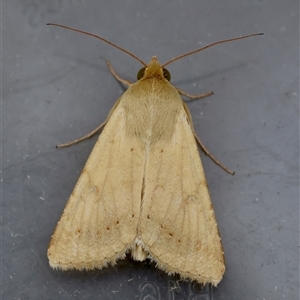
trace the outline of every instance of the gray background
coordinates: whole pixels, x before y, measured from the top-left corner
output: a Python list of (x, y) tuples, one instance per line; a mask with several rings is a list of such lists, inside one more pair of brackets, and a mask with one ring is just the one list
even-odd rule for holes
[(46, 22), (56, 22), (101, 35), (133, 52), (147, 62), (156, 54), (162, 63), (180, 54), (219, 40), (264, 31), (264, 36), (221, 45), (181, 60), (169, 66), (173, 84), (190, 93), (195, 94), (213, 90), (216, 94), (203, 100), (188, 103), (196, 131), (201, 140), (216, 157), (236, 172), (235, 176), (229, 175), (202, 154), (203, 162), (225, 251), (227, 268), (223, 281), (214, 290), (214, 299), (296, 299), (299, 294), (298, 253), (299, 237), (299, 145), (298, 66), (299, 5), (297, 0), (268, 0), (246, 1), (235, 0), (179, 1), (90, 1), (40, 1), (12, 0), (2, 2), (2, 98), (3, 199), (2, 226), (2, 299), (208, 299), (194, 293), (199, 287), (190, 283), (176, 282), (177, 276), (169, 277), (149, 262), (135, 263), (128, 258), (115, 266), (92, 272), (60, 272), (49, 269), (46, 252), (50, 237), (87, 158), (96, 141), (96, 137), (67, 149), (55, 149), (55, 144), (69, 141), (88, 133), (104, 120), (108, 112), (124, 89), (111, 75), (101, 57), (109, 59), (119, 74), (134, 81), (140, 64), (130, 57), (98, 40), (55, 27), (46, 26)]

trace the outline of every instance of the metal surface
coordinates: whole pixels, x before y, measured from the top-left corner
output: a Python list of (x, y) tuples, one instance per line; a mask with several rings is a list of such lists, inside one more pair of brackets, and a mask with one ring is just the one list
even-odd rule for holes
[(223, 163), (236, 172), (235, 176), (229, 175), (202, 154), (203, 162), (225, 251), (227, 270), (223, 280), (214, 291), (214, 299), (242, 300), (265, 299), (296, 299), (299, 291), (298, 249), (299, 241), (299, 139), (298, 74), (299, 1), (266, 0), (262, 1), (128, 1), (18, 1), (2, 2), (2, 148), (3, 152), (2, 213), (2, 275), (1, 293), (2, 299), (196, 299), (208, 299), (207, 295), (199, 295), (199, 285), (188, 282), (178, 281), (179, 277), (169, 276), (148, 262), (136, 263), (127, 258), (113, 267), (91, 272), (62, 272), (50, 270), (46, 255), (46, 250), (52, 233), (97, 137), (66, 149), (55, 149), (55, 145), (75, 139), (87, 133), (104, 121), (109, 110), (125, 90), (110, 74), (102, 57), (111, 61), (114, 68), (124, 79), (135, 80), (140, 64), (130, 57), (93, 38), (58, 28), (46, 26), (46, 22), (56, 22), (98, 34), (131, 51), (146, 62), (155, 54), (162, 63), (180, 54), (219, 40), (264, 31), (264, 36), (221, 45), (169, 65), (173, 84), (191, 94), (214, 91), (214, 96), (188, 103), (196, 132), (208, 149)]

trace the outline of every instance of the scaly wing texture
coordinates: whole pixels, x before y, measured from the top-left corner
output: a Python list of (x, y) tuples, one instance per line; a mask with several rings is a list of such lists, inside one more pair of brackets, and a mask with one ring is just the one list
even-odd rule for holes
[(162, 139), (151, 146), (146, 164), (144, 191), (138, 239), (153, 260), (157, 262), (158, 267), (170, 273), (179, 273), (182, 277), (196, 280), (201, 283), (209, 282), (215, 285), (221, 280), (225, 269), (223, 251), (212, 204), (210, 198), (202, 165), (187, 113), (182, 106), (179, 114), (171, 140)]
[(145, 160), (145, 147), (140, 141), (133, 137), (128, 137), (125, 132), (126, 121), (124, 108), (121, 103), (116, 107), (98, 140), (91, 154), (70, 197), (62, 216), (51, 239), (48, 251), (49, 262), (52, 267), (64, 270), (73, 269), (87, 269), (101, 268), (110, 263), (114, 264), (117, 259), (125, 256), (125, 252), (130, 248), (136, 236), (141, 204), (141, 194)]

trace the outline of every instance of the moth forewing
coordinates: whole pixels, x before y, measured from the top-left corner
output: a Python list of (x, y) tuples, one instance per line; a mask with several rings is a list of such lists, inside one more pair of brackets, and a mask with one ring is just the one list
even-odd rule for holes
[(121, 99), (112, 113), (89, 158), (70, 197), (66, 207), (51, 239), (48, 251), (49, 262), (52, 267), (64, 270), (75, 269), (88, 269), (101, 268), (125, 256), (125, 252), (132, 246), (136, 236), (136, 230), (139, 219), (141, 203), (140, 195), (142, 188), (145, 159), (145, 146), (139, 140), (126, 136), (126, 111)]
[(152, 259), (157, 262), (158, 267), (170, 273), (179, 273), (182, 277), (196, 280), (201, 283), (210, 283), (217, 285), (221, 280), (225, 270), (224, 256), (216, 221), (206, 182), (205, 176), (193, 132), (190, 115), (178, 94), (173, 94), (174, 87), (165, 85), (161, 101), (170, 95), (174, 97), (173, 101), (176, 105), (175, 123), (173, 127), (168, 127), (171, 132), (165, 132), (160, 139), (151, 145), (145, 167), (144, 182), (144, 192), (139, 229), (139, 238)]

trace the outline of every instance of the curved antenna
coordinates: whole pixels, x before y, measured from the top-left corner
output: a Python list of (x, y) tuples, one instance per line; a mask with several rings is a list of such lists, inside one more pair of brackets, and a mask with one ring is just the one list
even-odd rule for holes
[(164, 67), (169, 64), (182, 58), (196, 53), (211, 47), (219, 44), (229, 42), (238, 40), (243, 39), (254, 36), (263, 35), (263, 33), (256, 33), (258, 34), (253, 34), (247, 35), (240, 37), (228, 39), (223, 40), (216, 42), (213, 43), (198, 49), (192, 51), (181, 55), (170, 60), (161, 66)]
[(63, 25), (52, 23), (47, 23), (46, 25), (56, 26), (59, 27), (71, 30), (77, 32), (81, 33), (94, 37), (103, 41), (120, 50), (126, 53), (137, 60), (143, 65), (147, 68), (147, 64), (144, 62), (138, 57), (132, 53), (125, 49), (117, 45), (102, 37), (85, 31), (80, 30), (70, 27)]

